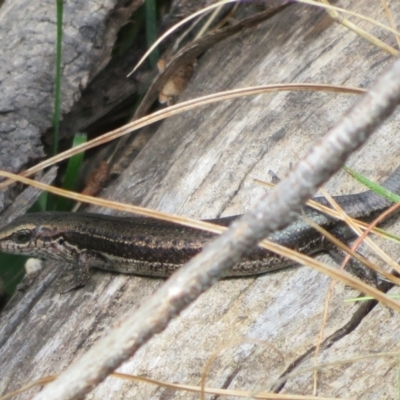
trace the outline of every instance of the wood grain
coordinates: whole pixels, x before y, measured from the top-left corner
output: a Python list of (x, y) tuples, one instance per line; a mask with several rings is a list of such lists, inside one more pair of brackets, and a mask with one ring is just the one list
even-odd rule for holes
[[(245, 212), (265, 190), (254, 183), (252, 178), (266, 179), (269, 168), (281, 177), (312, 143), (332, 126), (354, 100), (350, 95), (308, 93), (279, 93), (221, 103), (165, 121), (139, 156), (104, 195), (110, 198), (200, 218), (208, 218)], [(243, 339), (243, 345), (229, 347), (217, 357), (208, 374), (207, 386), (248, 390), (270, 390), (283, 373), (308, 366), (319, 331), (329, 279), (306, 267), (280, 271), (256, 278), (225, 280), (218, 283), (192, 305), (163, 332), (146, 345), (118, 371), (183, 384), (198, 385), (206, 362), (220, 346)], [(340, 26), (327, 23), (324, 11), (295, 4), (271, 20), (221, 43), (202, 57), (194, 76), (181, 100), (236, 87), (283, 82), (323, 82), (368, 87), (391, 60), (389, 56)], [(63, 295), (53, 286), (46, 290), (0, 351), (1, 391), (9, 391), (24, 382), (61, 371), (84, 352), (115, 323), (163, 283), (159, 280), (96, 272), (89, 285), (81, 290)], [(337, 284), (329, 310), (324, 336), (327, 348), (320, 357), (324, 361), (380, 351), (397, 350), (399, 317), (379, 306), (369, 312), (370, 305), (344, 304), (343, 298), (355, 296), (354, 291)], [(396, 391), (397, 367), (395, 362), (377, 360), (375, 364), (344, 365), (320, 376), (319, 395), (352, 398), (394, 398)], [(383, 179), (397, 165), (399, 117), (397, 113), (350, 162), (352, 167), (374, 179)], [(129, 383), (110, 378), (91, 393), (87, 398), (191, 399), (199, 396), (143, 383)], [(360, 188), (342, 173), (326, 185), (332, 194), (349, 193)], [(309, 374), (292, 380), (278, 389), (292, 393), (311, 394), (311, 379)], [(358, 5), (364, 13), (376, 18), (377, 6), (363, 0)], [(394, 46), (394, 38), (378, 29), (359, 23)], [(246, 343), (246, 339), (265, 341), (265, 345)], [(34, 390), (19, 398), (30, 398)]]

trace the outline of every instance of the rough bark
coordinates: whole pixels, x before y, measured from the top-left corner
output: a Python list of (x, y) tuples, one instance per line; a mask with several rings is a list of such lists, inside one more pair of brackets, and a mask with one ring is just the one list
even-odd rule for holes
[[(176, 117), (163, 123), (153, 138), (134, 162), (105, 194), (109, 198), (200, 218), (237, 214), (246, 211), (265, 190), (254, 183), (253, 178), (266, 179), (269, 168), (282, 177), (294, 161), (338, 119), (354, 100), (351, 96), (307, 93), (279, 93), (226, 102)], [(243, 344), (230, 347), (218, 356), (208, 373), (207, 386), (233, 389), (266, 390), (274, 387), (282, 373), (309, 366), (312, 352), (318, 336), (329, 279), (306, 267), (289, 269), (255, 278), (225, 280), (218, 283), (192, 305), (163, 332), (146, 345), (118, 371), (183, 384), (198, 385), (206, 362), (221, 345), (243, 339)], [(294, 4), (275, 18), (220, 44), (202, 57), (193, 79), (181, 100), (222, 90), (259, 84), (286, 82), (323, 82), (368, 87), (391, 60), (389, 56), (342, 27), (332, 23), (323, 11)], [(57, 285), (50, 286), (33, 303), (18, 327), (10, 334), (0, 352), (1, 392), (9, 391), (30, 380), (60, 372), (84, 352), (115, 323), (163, 283), (159, 280), (111, 274), (95, 271), (89, 285), (78, 291), (60, 295)], [(338, 284), (329, 309), (327, 326), (324, 333), (326, 347), (321, 356), (322, 361), (344, 359), (354, 356), (397, 349), (399, 317), (379, 305), (370, 311), (369, 305), (343, 304), (343, 298), (357, 295), (353, 291)], [(385, 359), (339, 366), (319, 378), (319, 395), (353, 398), (394, 398), (397, 385), (397, 362)], [(397, 113), (351, 160), (352, 167), (374, 179), (384, 179), (397, 165), (399, 117)], [(198, 398), (193, 394), (152, 386), (147, 383), (129, 383), (110, 378), (91, 393), (87, 398)], [(291, 393), (310, 394), (312, 381), (309, 374), (292, 379), (278, 389)], [(340, 194), (362, 189), (343, 174), (339, 174), (327, 186), (331, 193)], [(359, 6), (363, 13), (376, 18), (376, 6), (365, 0)], [(394, 46), (395, 38), (374, 27), (372, 32)], [(267, 344), (245, 344), (247, 339), (263, 341)], [(19, 398), (30, 398), (35, 389)], [(399, 17), (400, 10), (393, 10), (395, 19)], [(10, 314), (6, 313), (1, 320), (2, 325)], [(394, 258), (399, 250), (393, 249)]]
[[(37, 3), (22, 1), (5, 1), (0, 8), (0, 78), (2, 89), (0, 104), (0, 169), (18, 171), (28, 164), (32, 164), (45, 155), (40, 136), (52, 125), (53, 100), (55, 67), (56, 17), (56, 2), (50, 0)], [(117, 31), (130, 15), (133, 5), (137, 6), (141, 2), (132, 2), (126, 7), (123, 1), (111, 0), (102, 2), (86, 1), (69, 1), (64, 4), (62, 74), (62, 112), (66, 113), (79, 98), (81, 89), (100, 71), (109, 60)]]

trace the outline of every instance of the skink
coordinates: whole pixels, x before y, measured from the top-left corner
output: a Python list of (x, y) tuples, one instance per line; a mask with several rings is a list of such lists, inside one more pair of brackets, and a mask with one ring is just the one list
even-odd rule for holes
[[(76, 264), (74, 286), (83, 286), (89, 278), (89, 269), (93, 267), (109, 271), (155, 277), (167, 277), (201, 250), (205, 244), (214, 238), (215, 234), (149, 218), (139, 217), (120, 217), (89, 213), (45, 212), (28, 214), (17, 219), (0, 229), (0, 250), (7, 253), (23, 254), (45, 259), (53, 259)], [(300, 218), (286, 229), (271, 235), (268, 239), (280, 244), (307, 254), (313, 254), (327, 250), (326, 242), (320, 233)], [(368, 221), (391, 205), (390, 202), (370, 191), (334, 198), (350, 217)], [(236, 265), (229, 271), (226, 277), (234, 277), (260, 274), (290, 266), (293, 262), (261, 248), (257, 248), (247, 259)], [(306, 206), (305, 211), (307, 217), (337, 236), (346, 240), (354, 236), (350, 228), (343, 222), (331, 218)], [(395, 193), (400, 195), (400, 167), (381, 185)], [(209, 220), (207, 221), (227, 227), (237, 216)], [(314, 200), (326, 205), (327, 201), (321, 197)]]

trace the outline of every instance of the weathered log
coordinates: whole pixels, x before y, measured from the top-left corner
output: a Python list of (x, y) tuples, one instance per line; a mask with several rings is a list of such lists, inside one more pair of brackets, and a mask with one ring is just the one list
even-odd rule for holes
[[(221, 103), (178, 116), (164, 122), (142, 152), (105, 194), (109, 198), (199, 218), (206, 218), (244, 213), (265, 190), (253, 182), (253, 178), (266, 179), (269, 168), (281, 177), (315, 140), (326, 132), (352, 103), (355, 97), (346, 95), (298, 92), (271, 94)], [(283, 270), (255, 278), (220, 281), (170, 324), (166, 330), (155, 337), (117, 371), (177, 383), (199, 385), (206, 361), (222, 346), (242, 340), (243, 344), (229, 347), (218, 356), (208, 373), (207, 386), (247, 390), (272, 390), (282, 374), (309, 365), (320, 328), (329, 279), (306, 267)], [(234, 88), (269, 83), (294, 82), (323, 82), (368, 87), (391, 61), (391, 57), (343, 27), (335, 24), (323, 11), (296, 4), (258, 27), (244, 32), (218, 45), (202, 57), (191, 83), (180, 100)], [(56, 284), (50, 285), (35, 301), (25, 317), (0, 350), (1, 392), (10, 391), (31, 380), (60, 372), (87, 350), (100, 337), (162, 284), (161, 280), (113, 274), (95, 271), (91, 281), (85, 288), (61, 296)], [(355, 296), (356, 292), (338, 284), (330, 305), (321, 360), (326, 361), (397, 349), (398, 318), (383, 307), (343, 303), (343, 298)], [(319, 395), (358, 398), (393, 398), (396, 392), (397, 364), (396, 359), (386, 359), (339, 366), (319, 378)], [(351, 160), (352, 167), (374, 179), (381, 180), (396, 167), (399, 140), (396, 130), (400, 118), (397, 113)], [(195, 398), (199, 396), (141, 383), (132, 383), (109, 378), (90, 394), (88, 398)], [(363, 190), (343, 174), (339, 174), (325, 186), (334, 194)], [(292, 379), (279, 390), (310, 395), (312, 380), (309, 374)], [(361, 1), (363, 12), (373, 17), (377, 10), (366, 1)], [(373, 32), (393, 45), (395, 39), (374, 27)], [(0, 324), (6, 324), (11, 311), (2, 317)], [(31, 397), (36, 389), (20, 397)], [(246, 343), (248, 339), (266, 343)]]

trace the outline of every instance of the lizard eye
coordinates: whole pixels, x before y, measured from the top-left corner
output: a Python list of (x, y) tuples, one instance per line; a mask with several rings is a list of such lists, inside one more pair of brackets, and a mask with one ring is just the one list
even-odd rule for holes
[(14, 240), (19, 244), (25, 244), (31, 240), (32, 236), (32, 235), (31, 231), (27, 230), (23, 230), (16, 232), (14, 235)]

